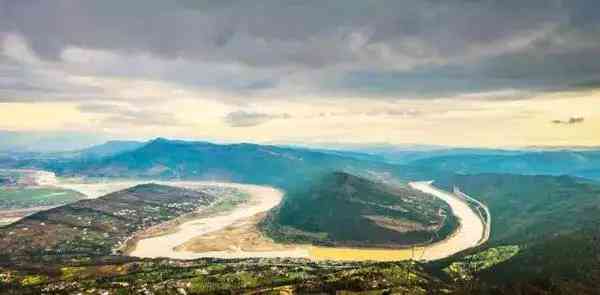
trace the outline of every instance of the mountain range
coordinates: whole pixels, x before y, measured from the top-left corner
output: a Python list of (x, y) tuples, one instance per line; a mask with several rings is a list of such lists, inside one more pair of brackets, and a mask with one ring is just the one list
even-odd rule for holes
[(600, 179), (600, 151), (596, 150), (579, 151), (569, 150), (560, 150), (558, 151), (548, 151), (522, 152), (518, 154), (489, 154), (485, 155), (479, 154), (467, 154), (431, 157), (414, 161), (408, 165), (429, 169), (464, 174), (495, 173), (504, 173), (534, 175), (568, 175), (586, 178)]

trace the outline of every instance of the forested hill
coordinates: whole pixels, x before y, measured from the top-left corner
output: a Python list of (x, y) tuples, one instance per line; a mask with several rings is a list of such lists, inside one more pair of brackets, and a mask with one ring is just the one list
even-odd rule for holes
[[(579, 291), (556, 294), (596, 294), (600, 279), (600, 185), (568, 176), (536, 176), (501, 174), (482, 174), (478, 175), (455, 175), (438, 179), (435, 184), (448, 189), (455, 185), (463, 191), (476, 198), (488, 206), (492, 217), (490, 242), (476, 250), (495, 249), (500, 246), (518, 246), (520, 250), (515, 256), (492, 267), (482, 270), (478, 275), (484, 284), (500, 286), (518, 286), (524, 290), (548, 290), (556, 288)], [(517, 294), (505, 290), (505, 294)], [(554, 294), (556, 293), (533, 293), (537, 294)]]
[(425, 243), (444, 238), (456, 228), (456, 220), (447, 204), (438, 199), (407, 187), (392, 186), (376, 182), (342, 172), (334, 172), (312, 182), (304, 188), (289, 192), (283, 203), (263, 224), (263, 230), (274, 239), (281, 241), (308, 242), (316, 244), (354, 246), (398, 247), (418, 243)]
[(586, 221), (599, 217), (589, 214), (588, 211), (600, 209), (600, 186), (567, 176), (535, 176), (504, 174), (481, 174), (477, 175), (455, 175), (441, 178), (434, 184), (449, 189), (455, 185), (468, 194), (475, 197), (489, 207), (492, 215), (492, 229), (490, 242), (519, 242), (530, 241), (559, 232), (573, 231)]

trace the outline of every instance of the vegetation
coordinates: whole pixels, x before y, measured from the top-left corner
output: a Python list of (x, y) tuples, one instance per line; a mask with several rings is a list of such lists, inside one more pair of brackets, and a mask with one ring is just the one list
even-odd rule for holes
[(214, 200), (214, 196), (196, 191), (153, 184), (146, 184), (110, 194), (97, 199), (88, 199), (34, 214), (6, 227), (0, 228), (0, 246), (3, 250), (1, 258), (9, 261), (58, 260), (80, 257), (92, 257), (109, 255), (130, 236), (137, 232), (209, 205)]
[(481, 154), (473, 153), (433, 157), (417, 160), (410, 163), (411, 166), (426, 168), (431, 170), (446, 171), (457, 173), (469, 174), (490, 173), (505, 173), (527, 175), (568, 175), (596, 179), (600, 179), (600, 151), (596, 150), (582, 151), (559, 150), (555, 151), (523, 152), (517, 153)]
[[(600, 282), (600, 186), (590, 182), (585, 182), (566, 176), (533, 176), (498, 174), (484, 174), (480, 175), (459, 175), (439, 179), (437, 183), (446, 187), (456, 185), (469, 194), (476, 197), (490, 208), (492, 219), (492, 230), (489, 244), (440, 262), (433, 263), (434, 268), (452, 268), (452, 265), (465, 265), (465, 262), (492, 252), (487, 252), (502, 246), (514, 245), (519, 247), (519, 251), (511, 258), (484, 269), (477, 269), (474, 276), (476, 280), (481, 280), (470, 290), (476, 294), (480, 293), (501, 294), (548, 294), (542, 292), (553, 292), (557, 294), (593, 294)], [(570, 290), (578, 290), (564, 293), (565, 289)]]
[(432, 294), (447, 291), (449, 286), (427, 274), (419, 265), (408, 262), (386, 263), (347, 263), (343, 264), (328, 262), (313, 263), (302, 260), (282, 259), (263, 259), (225, 260), (205, 259), (190, 261), (179, 261), (155, 259), (101, 264), (82, 264), (78, 266), (48, 267), (36, 270), (38, 274), (34, 275), (27, 271), (0, 269), (0, 273), (4, 273), (4, 280), (0, 283), (5, 291), (17, 294), (46, 292), (51, 293), (120, 294), (143, 293), (176, 294), (254, 294), (286, 294), (290, 292), (305, 294), (343, 292), (370, 292), (367, 294)]
[(56, 206), (74, 202), (75, 201), (86, 198), (85, 196), (79, 192), (57, 188), (49, 187), (10, 187), (0, 187), (0, 209), (15, 209), (36, 207), (49, 206)]
[(436, 179), (436, 185), (450, 190), (454, 185), (489, 206), (492, 217), (492, 232), (488, 243), (443, 260), (424, 264), (416, 262), (380, 263), (363, 263), (275, 259), (214, 260), (179, 261), (160, 259), (140, 259), (122, 256), (112, 252), (128, 235), (210, 203), (215, 213), (247, 200), (243, 195), (215, 204), (211, 193), (200, 193), (153, 185), (141, 186), (94, 200), (82, 200), (66, 206), (35, 214), (0, 230), (0, 290), (15, 293), (128, 293), (137, 292), (205, 294), (210, 293), (330, 293), (341, 291), (375, 294), (396, 293), (403, 294), (597, 294), (600, 276), (600, 186), (591, 181), (565, 176), (546, 176), (503, 174), (460, 175), (452, 172), (495, 172), (593, 175), (596, 168), (595, 152), (512, 153), (471, 155), (467, 153), (434, 159), (421, 159), (410, 166), (392, 166), (362, 155), (253, 145), (216, 145), (198, 142), (183, 142), (158, 139), (138, 148), (100, 157), (52, 160), (9, 160), (10, 165), (22, 167), (45, 167), (63, 174), (74, 175), (204, 179), (221, 179), (279, 186), (287, 191), (286, 199), (261, 225), (263, 230), (278, 241), (299, 241), (325, 245), (393, 247), (443, 238), (455, 229), (456, 223), (445, 204), (431, 197), (401, 186), (381, 183), (395, 177), (419, 180)]
[(205, 216), (215, 214), (222, 212), (226, 212), (250, 200), (250, 195), (247, 193), (236, 189), (220, 188), (217, 190), (203, 190), (203, 191), (212, 195), (218, 196), (218, 199), (201, 213), (201, 214)]
[(478, 272), (482, 271), (500, 263), (508, 260), (514, 256), (519, 252), (519, 246), (515, 245), (508, 246), (502, 246), (490, 248), (475, 254), (465, 256), (454, 262), (444, 269), (444, 271), (451, 275), (456, 280), (473, 279), (473, 276)]
[(263, 222), (262, 227), (267, 234), (278, 241), (308, 242), (321, 245), (396, 247), (429, 242), (443, 238), (455, 228), (454, 217), (445, 203), (438, 199), (407, 187), (393, 186), (383, 184), (341, 172), (335, 172), (320, 179), (303, 189), (289, 192), (281, 206), (276, 210)]
[(488, 206), (492, 216), (492, 229), (490, 239), (491, 243), (518, 244), (526, 243), (545, 237), (561, 233), (573, 232), (581, 229), (583, 225), (596, 219), (600, 210), (600, 186), (592, 183), (582, 182), (574, 178), (566, 176), (557, 177), (553, 176), (532, 176), (501, 174), (483, 174), (479, 175), (456, 175), (438, 180), (436, 184), (446, 188), (450, 188), (455, 185), (468, 194), (475, 197)]

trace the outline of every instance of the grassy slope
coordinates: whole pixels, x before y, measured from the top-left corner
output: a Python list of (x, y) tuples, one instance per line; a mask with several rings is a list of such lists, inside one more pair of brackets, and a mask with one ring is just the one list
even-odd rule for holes
[[(407, 224), (414, 223), (418, 226), (427, 226), (441, 223), (443, 218), (438, 215), (439, 210), (451, 210), (442, 201), (408, 188), (393, 187), (348, 174), (337, 172), (323, 177), (305, 189), (289, 192), (283, 204), (263, 224), (263, 229), (276, 240), (283, 241), (309, 242), (317, 244), (353, 246), (371, 246), (390, 247), (427, 242), (440, 237), (436, 237), (433, 229), (425, 229), (414, 231), (401, 232), (380, 226), (366, 216), (382, 216)], [(447, 225), (451, 228), (444, 228), (444, 235), (452, 231), (454, 218), (448, 218)]]

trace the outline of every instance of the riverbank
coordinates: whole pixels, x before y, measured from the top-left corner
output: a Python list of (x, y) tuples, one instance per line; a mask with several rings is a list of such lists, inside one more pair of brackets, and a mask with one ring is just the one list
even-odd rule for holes
[(259, 231), (257, 225), (266, 212), (278, 205), (282, 200), (283, 192), (270, 187), (243, 184), (210, 182), (129, 180), (104, 182), (87, 182), (76, 179), (59, 179), (53, 185), (81, 192), (89, 198), (93, 198), (148, 182), (191, 189), (199, 189), (208, 185), (238, 189), (247, 192), (250, 200), (217, 214), (208, 214), (194, 213), (156, 227), (129, 240), (125, 249), (127, 255), (152, 258), (161, 257), (180, 259), (193, 259), (203, 257), (229, 258), (268, 257), (283, 257), (306, 258), (317, 260), (335, 260), (346, 261), (369, 260), (381, 261), (414, 260), (434, 260), (443, 258), (483, 243), (489, 235), (489, 212), (483, 204), (478, 203), (486, 212), (487, 222), (470, 207), (464, 195), (457, 195), (435, 188), (431, 182), (413, 182), (409, 184), (412, 188), (437, 197), (446, 202), (459, 221), (459, 228), (444, 240), (427, 245), (421, 245), (404, 249), (383, 249), (328, 247), (301, 245), (286, 245), (278, 244), (267, 238)]
[[(229, 247), (221, 243), (212, 244), (219, 247), (196, 248), (196, 250), (214, 250), (224, 247), (221, 251), (190, 251), (190, 246), (184, 247), (179, 247), (194, 238), (202, 237), (211, 234), (230, 228), (241, 221), (251, 219), (256, 215), (263, 213), (278, 205), (282, 198), (283, 193), (277, 189), (261, 186), (226, 183), (222, 183), (218, 185), (235, 188), (246, 192), (251, 196), (250, 201), (227, 212), (213, 216), (204, 217), (179, 224), (175, 232), (169, 234), (138, 240), (134, 250), (130, 252), (131, 256), (150, 258), (165, 257), (179, 259), (193, 259), (203, 257), (226, 258), (271, 257), (285, 257), (304, 258), (308, 257), (308, 250), (301, 248), (268, 249), (263, 247), (262, 251), (245, 251), (240, 247)], [(242, 236), (237, 236), (235, 240), (239, 240)]]
[(459, 220), (459, 226), (456, 231), (445, 239), (428, 245), (409, 247), (405, 249), (378, 249), (335, 247), (322, 247), (316, 246), (310, 247), (310, 258), (319, 261), (326, 260), (349, 261), (361, 261), (365, 260), (382, 261), (417, 260), (430, 261), (445, 258), (454, 254), (479, 245), (487, 240), (489, 236), (489, 212), (485, 206), (478, 202), (488, 214), (488, 218), (485, 222), (480, 215), (475, 212), (463, 198), (466, 197), (455, 195), (437, 188), (430, 182), (413, 182), (408, 184), (413, 188), (428, 194), (436, 196), (446, 202), (451, 208), (453, 213)]
[(450, 237), (445, 240), (426, 246), (421, 260), (435, 260), (444, 258), (473, 247), (480, 245), (486, 236), (486, 226), (485, 221), (481, 219), (480, 215), (475, 212), (464, 199), (451, 193), (439, 189), (432, 185), (432, 182), (412, 182), (408, 184), (413, 188), (423, 192), (437, 197), (448, 203), (454, 214), (459, 220), (460, 225), (456, 232)]

